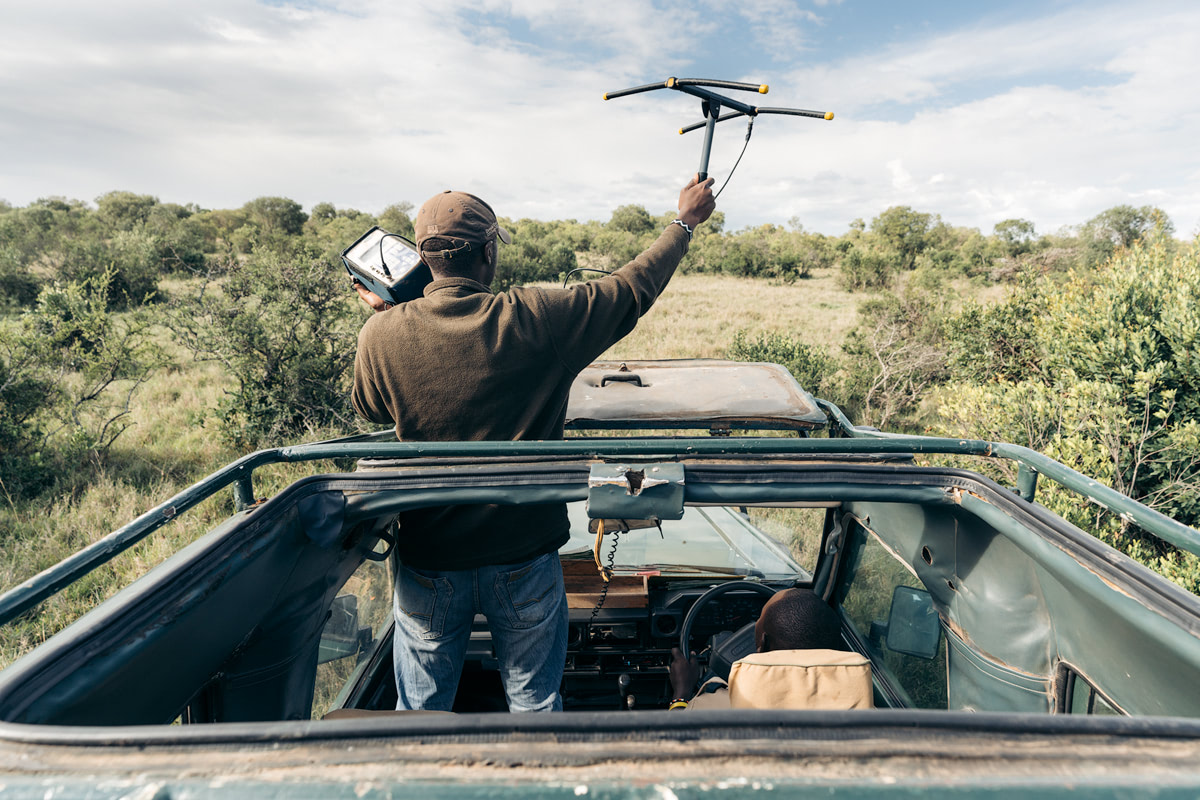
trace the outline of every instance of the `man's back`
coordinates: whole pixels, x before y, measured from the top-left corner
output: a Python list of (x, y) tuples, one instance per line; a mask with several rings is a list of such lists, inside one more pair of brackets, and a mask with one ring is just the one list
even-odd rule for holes
[(643, 254), (611, 276), (567, 289), (519, 288), (495, 295), (484, 285), (468, 278), (450, 277), (436, 280), (425, 289), (425, 296), (370, 318), (360, 335), (353, 399), (357, 412), (374, 421), (395, 424), (399, 439), (425, 441), (560, 439), (571, 381), (588, 363), (631, 330), (665, 286), (688, 246), (685, 233), (673, 225)]
[[(423, 204), (415, 223), (417, 245), (434, 278), (424, 296), (394, 309), (360, 286), (359, 294), (377, 313), (360, 332), (352, 403), (369, 420), (394, 424), (398, 438), (410, 441), (560, 439), (573, 376), (633, 327), (663, 289), (686, 250), (693, 226), (708, 218), (714, 207), (710, 181), (692, 180), (680, 194), (680, 215), (648, 250), (611, 276), (564, 289), (521, 288), (494, 296), (488, 287), (495, 275), (499, 242), (512, 241), (489, 206), (474, 195), (446, 191)], [(475, 614), (487, 617), (511, 710), (561, 710), (559, 690), (565, 656), (568, 612), (557, 549), (569, 539), (566, 508), (559, 503), (539, 506), (468, 505), (414, 510), (401, 515), (396, 557), (394, 658), (399, 708), (451, 709)]]

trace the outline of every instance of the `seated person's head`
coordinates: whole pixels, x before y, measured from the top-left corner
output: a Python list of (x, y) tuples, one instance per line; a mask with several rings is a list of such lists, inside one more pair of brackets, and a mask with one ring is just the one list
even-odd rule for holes
[(827, 603), (809, 589), (792, 588), (778, 592), (772, 596), (764, 606), (755, 628), (755, 642), (758, 651), (818, 649), (845, 650), (839, 617)]

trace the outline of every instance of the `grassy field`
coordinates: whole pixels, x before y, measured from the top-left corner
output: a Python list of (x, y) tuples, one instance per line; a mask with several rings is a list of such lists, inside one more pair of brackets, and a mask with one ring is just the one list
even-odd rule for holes
[[(82, 466), (89, 480), (61, 496), (21, 504), (0, 494), (0, 528), (6, 539), (0, 559), (0, 586), (11, 587), (95, 541), (241, 455), (223, 444), (210, 414), (230, 380), (216, 364), (190, 361), (183, 352), (171, 351), (177, 365), (160, 371), (137, 393), (131, 418), (134, 425), (116, 442), (104, 462)], [(604, 355), (610, 359), (721, 357), (736, 331), (786, 333), (835, 351), (857, 320), (857, 306), (868, 295), (847, 293), (838, 288), (832, 270), (794, 284), (704, 275), (679, 275), (634, 332)], [(6, 664), (226, 517), (233, 509), (231, 492), (223, 492), (148, 537), (145, 541), (54, 598), (16, 624), (0, 629), (0, 667)], [(256, 494), (266, 497), (303, 475), (329, 470), (329, 464), (312, 463), (280, 466), (256, 472)], [(347, 431), (312, 431), (309, 441), (344, 435)]]
[(864, 296), (848, 294), (837, 287), (833, 272), (829, 271), (806, 281), (788, 284), (753, 279), (703, 275), (676, 277), (635, 331), (612, 348), (605, 356), (614, 359), (656, 357), (660, 358), (721, 357), (737, 329), (745, 329), (751, 333), (782, 332), (800, 336), (808, 343), (836, 349), (857, 320), (857, 305)]

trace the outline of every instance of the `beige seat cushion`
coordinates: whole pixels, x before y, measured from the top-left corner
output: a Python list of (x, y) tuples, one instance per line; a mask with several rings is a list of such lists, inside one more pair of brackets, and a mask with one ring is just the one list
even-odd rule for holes
[(718, 677), (712, 677), (702, 685), (696, 694), (689, 703), (688, 710), (726, 710), (730, 709), (729, 694), (727, 684)]
[(732, 667), (729, 684), (730, 708), (777, 709), (819, 709), (836, 710), (873, 708), (873, 694), (869, 660), (857, 653), (828, 650), (784, 650), (752, 654), (735, 662)]

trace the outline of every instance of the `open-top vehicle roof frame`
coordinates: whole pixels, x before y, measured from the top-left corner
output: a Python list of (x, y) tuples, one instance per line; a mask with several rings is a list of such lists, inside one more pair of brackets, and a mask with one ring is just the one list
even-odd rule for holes
[(144, 539), (147, 535), (228, 486), (233, 486), (235, 506), (240, 512), (254, 503), (253, 474), (256, 469), (271, 464), (345, 458), (381, 458), (403, 460), (438, 458), (520, 458), (546, 456), (567, 459), (618, 459), (636, 457), (691, 458), (700, 457), (852, 455), (962, 455), (1008, 459), (1018, 464), (1018, 496), (1032, 503), (1041, 474), (1099, 506), (1126, 519), (1158, 539), (1200, 556), (1200, 533), (1034, 450), (1009, 443), (886, 433), (854, 425), (835, 404), (817, 398), (818, 406), (826, 413), (832, 438), (763, 438), (755, 437), (570, 439), (554, 441), (399, 442), (391, 430), (309, 444), (267, 449), (243, 457), (201, 480), (89, 546), (0, 595), (0, 625), (6, 624)]

